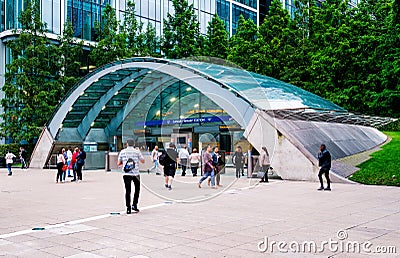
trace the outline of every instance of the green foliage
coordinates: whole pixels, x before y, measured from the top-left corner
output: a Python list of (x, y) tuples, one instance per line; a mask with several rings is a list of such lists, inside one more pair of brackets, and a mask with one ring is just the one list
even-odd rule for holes
[[(137, 48), (138, 48), (138, 52), (140, 56), (146, 56), (159, 57), (161, 56), (159, 52), (161, 45), (160, 39), (156, 34), (156, 30), (152, 23), (148, 23), (145, 31), (140, 33), (138, 37)], [(142, 24), (141, 23), (140, 30), (142, 30), (142, 25)]]
[(64, 28), (62, 35), (58, 37), (59, 44), (58, 47), (59, 56), (58, 69), (61, 72), (59, 80), (63, 87), (63, 90), (65, 93), (71, 89), (78, 81), (80, 77), (79, 70), (81, 65), (80, 58), (83, 52), (83, 41), (77, 41), (73, 36), (73, 30), (71, 22), (66, 22)]
[(26, 141), (31, 144), (39, 134), (59, 100), (64, 93), (60, 82), (59, 64), (59, 57), (57, 47), (49, 41), (45, 34), (46, 30), (46, 25), (40, 20), (39, 1), (38, 0), (25, 1), (25, 10), (20, 13), (19, 20), (21, 26), (21, 30), (13, 32), (19, 35), (15, 39), (6, 44), (10, 49), (14, 58), (10, 64), (6, 66), (5, 83), (2, 89), (6, 96), (1, 103), (5, 110), (5, 114), (2, 114), (3, 121), (1, 124), (1, 136), (5, 137), (9, 137), (15, 142)]
[(96, 46), (91, 49), (90, 57), (94, 62), (97, 67), (101, 66), (110, 62), (121, 59), (128, 56), (125, 35), (124, 33), (121, 34), (117, 32), (120, 27), (118, 20), (117, 21), (115, 10), (111, 7), (108, 3), (102, 15), (101, 22), (96, 24), (97, 33), (99, 35), (97, 40), (98, 42)]
[(230, 40), (230, 50), (228, 56), (228, 60), (236, 64), (242, 68), (246, 70), (250, 70), (253, 65), (253, 60), (257, 61), (257, 56), (255, 56), (256, 41), (258, 36), (258, 32), (257, 27), (253, 20), (249, 19), (246, 21), (242, 15), (239, 17), (238, 26), (235, 35), (232, 36)]
[(200, 38), (199, 25), (197, 18), (194, 12), (193, 4), (189, 5), (186, 0), (173, 0), (174, 15), (167, 13), (167, 19), (164, 19), (163, 29), (164, 33), (162, 41), (162, 50), (167, 58), (177, 59), (179, 58), (196, 56), (202, 53), (202, 45), (200, 45), (198, 41), (203, 41)]
[(209, 23), (207, 29), (207, 34), (205, 38), (205, 51), (204, 55), (224, 59), (228, 56), (229, 42), (229, 36), (224, 24), (223, 20), (218, 17), (218, 15), (214, 15), (212, 19)]
[(361, 169), (350, 177), (351, 180), (365, 184), (389, 185), (396, 186), (400, 186), (400, 171), (399, 167), (400, 161), (400, 156), (398, 155), (398, 151), (400, 148), (400, 132), (388, 132), (387, 135), (392, 138), (391, 142), (383, 146), (381, 150), (372, 154), (370, 159), (363, 163), (358, 166)]
[(262, 74), (273, 77), (278, 79), (282, 79), (286, 73), (285, 67), (287, 64), (281, 61), (287, 59), (293, 51), (292, 40), (291, 19), (287, 10), (283, 8), (282, 3), (278, 0), (274, 0), (270, 7), (269, 16), (267, 17), (259, 28), (259, 36), (255, 44), (255, 49), (256, 53), (255, 58), (255, 62), (253, 62), (256, 66), (250, 69)]
[(11, 144), (4, 144), (0, 145), (0, 157), (5, 157), (8, 151), (12, 153), (18, 157), (19, 151), (20, 153), (19, 148), (20, 146), (17, 144), (13, 143)]

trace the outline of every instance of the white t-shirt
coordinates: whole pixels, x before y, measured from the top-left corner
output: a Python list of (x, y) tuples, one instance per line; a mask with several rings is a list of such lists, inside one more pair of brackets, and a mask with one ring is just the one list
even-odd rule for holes
[(72, 152), (69, 150), (67, 150), (67, 154), (68, 160), (66, 161), (71, 161), (72, 159)]
[(154, 161), (158, 160), (159, 158), (157, 149), (156, 151), (154, 148), (151, 154), (153, 162)]
[(6, 161), (6, 164), (12, 164), (13, 162), (13, 158), (17, 158), (16, 157), (13, 153), (7, 153), (5, 157)]
[(140, 174), (139, 171), (139, 162), (140, 160), (144, 160), (144, 158), (141, 152), (133, 147), (130, 146), (120, 151), (118, 158), (119, 161), (122, 161), (122, 170), (126, 163), (129, 158), (131, 158), (133, 159), (135, 163), (135, 167), (132, 171), (128, 172), (124, 172), (124, 175), (138, 176)]
[(179, 159), (187, 159), (189, 158), (189, 154), (188, 150), (183, 148), (183, 150), (182, 148), (179, 152)]

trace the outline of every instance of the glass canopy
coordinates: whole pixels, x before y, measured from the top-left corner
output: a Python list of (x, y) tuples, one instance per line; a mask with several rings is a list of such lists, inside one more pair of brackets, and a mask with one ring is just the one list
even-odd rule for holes
[[(213, 83), (220, 90), (221, 94), (226, 91), (234, 93), (236, 97), (246, 102), (254, 109), (259, 109), (268, 111), (297, 110), (309, 110), (320, 113), (332, 112), (337, 113), (348, 113), (344, 109), (324, 99), (290, 84), (265, 76), (248, 72), (232, 66), (189, 60), (172, 60), (148, 58), (132, 58), (111, 63), (99, 68), (76, 84), (62, 101), (53, 116), (64, 116), (57, 120), (61, 122), (60, 128), (78, 128), (79, 134), (84, 138), (91, 128), (98, 128), (107, 129), (109, 134), (119, 132), (127, 115), (137, 117), (136, 121), (149, 121), (175, 119), (179, 119), (183, 117), (191, 117), (202, 111), (196, 110), (195, 105), (204, 102), (207, 107), (215, 106), (214, 110), (218, 112), (218, 105), (196, 90), (184, 81), (155, 68), (146, 67), (140, 64), (149, 63), (175, 67)], [(127, 103), (132, 97), (136, 101), (133, 107), (126, 113)], [(179, 101), (179, 109), (173, 100), (181, 98), (185, 101)], [(65, 109), (64, 115), (58, 110)], [(224, 110), (220, 110), (223, 117)]]

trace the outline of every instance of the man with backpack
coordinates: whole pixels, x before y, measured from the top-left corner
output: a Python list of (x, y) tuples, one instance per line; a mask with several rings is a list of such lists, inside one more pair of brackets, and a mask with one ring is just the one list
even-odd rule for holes
[(168, 190), (172, 190), (172, 182), (176, 172), (178, 153), (175, 149), (175, 144), (171, 142), (169, 145), (169, 149), (168, 147), (166, 151), (165, 149), (159, 159), (160, 160), (160, 164), (164, 166), (165, 186)]
[[(138, 202), (140, 190), (140, 181), (139, 166), (139, 162), (144, 163), (145, 161), (142, 153), (138, 150), (134, 148), (134, 143), (133, 139), (127, 139), (127, 147), (120, 152), (118, 158), (118, 166), (123, 166), (123, 177), (125, 188), (125, 199), (127, 210), (127, 214), (131, 214), (132, 210), (139, 212), (138, 206)], [(131, 207), (131, 184), (133, 180), (135, 188), (133, 202)]]

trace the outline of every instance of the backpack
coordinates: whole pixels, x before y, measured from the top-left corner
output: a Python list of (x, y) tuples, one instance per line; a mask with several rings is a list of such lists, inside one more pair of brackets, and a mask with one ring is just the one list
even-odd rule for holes
[(167, 161), (167, 156), (166, 158), (167, 154), (165, 150), (164, 150), (159, 158), (159, 163), (163, 166), (165, 166)]
[(125, 164), (123, 169), (124, 171), (124, 172), (128, 173), (132, 171), (135, 167), (135, 163), (133, 159), (131, 158), (129, 158)]

